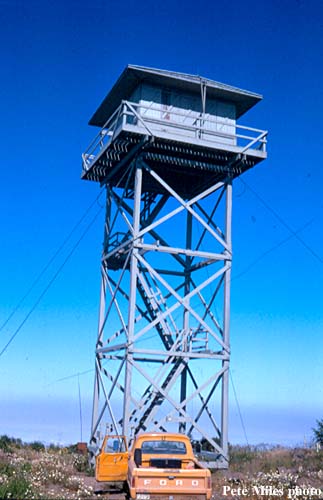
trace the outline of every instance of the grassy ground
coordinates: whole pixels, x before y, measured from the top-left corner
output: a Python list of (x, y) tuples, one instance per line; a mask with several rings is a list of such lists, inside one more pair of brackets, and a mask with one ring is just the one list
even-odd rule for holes
[(310, 499), (323, 500), (323, 451), (318, 452), (314, 449), (290, 448), (277, 447), (269, 449), (259, 448), (252, 448), (235, 446), (231, 448), (230, 468), (226, 471), (213, 473), (213, 500), (222, 500), (226, 498), (270, 500), (281, 499), (306, 500)]
[[(213, 474), (213, 499), (217, 500), (249, 498), (263, 500), (275, 500), (276, 498), (298, 500), (323, 500), (323, 495), (318, 490), (323, 484), (323, 453), (312, 449), (297, 449), (275, 448), (269, 450), (236, 446), (231, 448), (231, 461), (229, 471), (218, 471)], [(33, 499), (37, 500), (56, 499), (78, 499), (89, 498), (124, 499), (124, 495), (119, 492), (96, 494), (98, 490), (102, 489), (102, 485), (97, 484), (87, 466), (87, 458), (74, 452), (74, 448), (59, 448), (52, 446), (46, 448), (39, 442), (24, 445), (21, 441), (1, 436), (0, 441), (0, 499)]]

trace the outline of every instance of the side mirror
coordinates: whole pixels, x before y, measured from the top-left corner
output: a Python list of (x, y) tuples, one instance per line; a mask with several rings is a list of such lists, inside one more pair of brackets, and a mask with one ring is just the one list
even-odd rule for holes
[(137, 447), (134, 451), (134, 460), (137, 467), (139, 467), (142, 463), (142, 450), (138, 448)]

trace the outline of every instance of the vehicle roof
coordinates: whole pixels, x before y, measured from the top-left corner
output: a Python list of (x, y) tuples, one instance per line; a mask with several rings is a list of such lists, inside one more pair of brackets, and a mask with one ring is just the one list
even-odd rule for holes
[(136, 435), (136, 439), (148, 438), (151, 439), (159, 439), (164, 438), (164, 439), (168, 438), (182, 440), (182, 439), (187, 440), (189, 440), (188, 436), (185, 435), (180, 433), (145, 433), (147, 432)]

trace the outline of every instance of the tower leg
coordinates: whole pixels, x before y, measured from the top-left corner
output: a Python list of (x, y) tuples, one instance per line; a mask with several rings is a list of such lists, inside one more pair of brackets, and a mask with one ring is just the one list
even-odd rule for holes
[(130, 286), (129, 301), (127, 335), (126, 360), (124, 391), (123, 418), (122, 422), (123, 434), (126, 436), (130, 436), (130, 431), (129, 427), (130, 419), (130, 407), (131, 387), (133, 356), (133, 344), (135, 328), (136, 297), (137, 289), (138, 261), (138, 248), (136, 247), (140, 225), (141, 202), (142, 184), (142, 170), (141, 166), (137, 166), (135, 173), (134, 209), (133, 212), (133, 242), (132, 253), (130, 259)]
[[(221, 443), (224, 453), (224, 457), (228, 457), (228, 406), (229, 384), (229, 359), (225, 359), (222, 364), (224, 370), (222, 384), (222, 405), (221, 403), (222, 412)], [(225, 274), (224, 283), (224, 306), (223, 339), (228, 352), (230, 351), (230, 303), (231, 281), (231, 260), (229, 266)], [(230, 252), (232, 255), (232, 183), (229, 182), (226, 189), (226, 204), (225, 237)]]
[[(186, 337), (186, 341), (183, 344), (183, 351), (188, 351), (188, 343), (190, 324), (190, 315), (189, 310), (185, 307), (183, 317), (183, 333)], [(191, 279), (191, 257), (187, 255), (185, 261), (186, 262), (185, 271), (184, 297), (188, 295), (190, 291)], [(186, 249), (190, 250), (192, 247), (192, 214), (189, 212), (187, 212), (186, 231)], [(180, 403), (186, 400), (187, 394), (187, 367), (186, 365), (182, 372), (181, 377)], [(179, 432), (184, 433), (186, 432), (186, 422), (180, 422), (179, 427)], [(186, 406), (184, 404), (183, 409), (186, 410)], [(186, 360), (183, 361), (186, 363)]]

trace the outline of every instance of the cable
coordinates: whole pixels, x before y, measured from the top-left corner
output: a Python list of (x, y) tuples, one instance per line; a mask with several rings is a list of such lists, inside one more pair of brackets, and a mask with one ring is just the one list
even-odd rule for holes
[(75, 378), (89, 373), (93, 373), (95, 371), (94, 367), (93, 369), (89, 369), (82, 372), (75, 373), (55, 380), (45, 385), (45, 387), (48, 387), (58, 382), (60, 382)]
[[(94, 369), (89, 369), (82, 372), (75, 373), (59, 379), (57, 379), (51, 382), (44, 387), (46, 387), (50, 386), (58, 382), (60, 382), (75, 378), (79, 378), (80, 375), (84, 375), (90, 373), (92, 373), (96, 370)], [(138, 341), (136, 342), (139, 343), (143, 341), (151, 340), (153, 338), (157, 338), (157, 336), (158, 335), (154, 334), (149, 337)]]
[[(100, 205), (100, 209), (88, 225), (59, 268), (37, 299), (23, 320), (10, 338), (9, 340), (0, 353), (0, 358), (4, 353), (37, 307), (68, 261), (82, 240), (101, 212), (104, 207)], [(98, 202), (105, 188), (103, 186), (99, 194), (91, 204), (66, 238), (36, 278), (26, 293), (20, 300), (0, 328), (0, 332), (2, 330), (14, 315), (25, 299), (31, 292), (35, 286), (68, 241), (94, 205)], [(129, 165), (122, 178), (127, 174), (130, 168)], [(66, 377), (71, 378), (73, 377)]]
[[(82, 372), (74, 373), (65, 377), (58, 379), (55, 380), (46, 385), (45, 387), (47, 387), (55, 383), (64, 381), (78, 377), (81, 375), (84, 375), (90, 373), (92, 373), (96, 370), (94, 369), (89, 369)], [(137, 341), (138, 345), (141, 342), (145, 341), (145, 342), (154, 338), (159, 338), (157, 334), (154, 334), (148, 337)]]
[(103, 188), (99, 194), (86, 210), (82, 216), (74, 226), (68, 235), (59, 246), (53, 255), (47, 263), (39, 273), (27, 291), (18, 302), (12, 311), (7, 318), (0, 327), (0, 333), (19, 309), (25, 300), (30, 294), (45, 273), (56, 258), (60, 253), (72, 236), (77, 229), (83, 221), (93, 207), (99, 200), (103, 192)]
[(250, 446), (249, 443), (246, 432), (246, 430), (242, 416), (239, 403), (236, 392), (234, 382), (233, 384), (233, 379), (232, 374), (230, 369), (229, 372), (229, 373), (232, 386), (237, 406), (241, 424), (246, 442), (248, 447)]
[(245, 274), (255, 265), (267, 255), (281, 246), (291, 239), (295, 237), (295, 234), (296, 234), (302, 231), (307, 227), (312, 224), (315, 219), (314, 216), (312, 219), (305, 224), (293, 234), (291, 234), (287, 237), (282, 240), (272, 247), (268, 249), (261, 254), (256, 258), (242, 271), (238, 274), (234, 276), (231, 278), (231, 282), (237, 279), (238, 279)]
[(55, 281), (58, 276), (75, 251), (78, 246), (85, 236), (103, 209), (101, 208), (95, 215), (83, 232), (80, 237), (54, 275), (48, 283), (31, 308), (23, 320), (10, 338), (9, 340), (0, 353), (0, 357), (2, 356), (27, 321), (52, 285)]
[(244, 180), (239, 177), (240, 182), (246, 186), (258, 199), (274, 216), (292, 235), (311, 253), (313, 257), (317, 259), (323, 265), (323, 260), (304, 240), (304, 239), (299, 236), (279, 214), (249, 185)]

